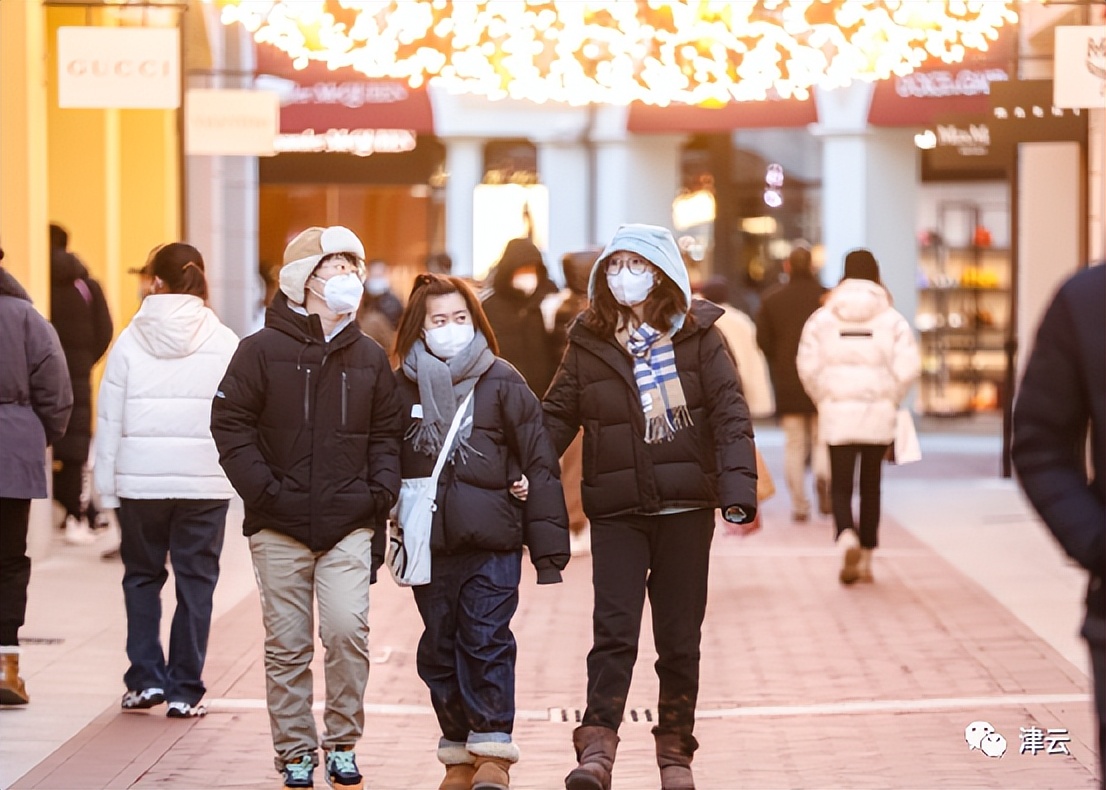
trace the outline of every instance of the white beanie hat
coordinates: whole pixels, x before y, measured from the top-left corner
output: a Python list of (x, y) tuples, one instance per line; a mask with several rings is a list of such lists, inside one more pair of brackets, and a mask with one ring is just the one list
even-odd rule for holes
[(310, 227), (298, 234), (287, 246), (284, 254), (283, 265), (279, 273), (280, 288), (289, 300), (296, 304), (302, 304), (305, 296), (306, 282), (322, 259), (328, 255), (339, 253), (351, 253), (361, 260), (365, 257), (364, 247), (355, 234), (347, 228), (342, 226)]

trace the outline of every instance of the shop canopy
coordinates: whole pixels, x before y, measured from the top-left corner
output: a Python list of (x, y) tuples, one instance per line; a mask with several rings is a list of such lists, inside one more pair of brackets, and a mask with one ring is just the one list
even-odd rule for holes
[(810, 99), (767, 100), (759, 102), (733, 102), (716, 108), (673, 104), (664, 107), (639, 103), (631, 103), (627, 123), (628, 131), (636, 133), (723, 133), (739, 129), (764, 128), (790, 128), (803, 127), (817, 121), (817, 112), (814, 100)]

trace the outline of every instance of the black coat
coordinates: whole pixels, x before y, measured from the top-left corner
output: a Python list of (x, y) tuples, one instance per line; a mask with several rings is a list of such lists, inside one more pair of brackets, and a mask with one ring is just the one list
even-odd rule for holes
[[(294, 313), (283, 294), (277, 294), (267, 312), (265, 328), (241, 341), (213, 402), (211, 428), (224, 471), (245, 503), (244, 533), (248, 536), (268, 527), (295, 538), (314, 551), (327, 551), (357, 528), (381, 526), (398, 492), (400, 414), (387, 354), (352, 323), (327, 343), (318, 317)], [(378, 528), (374, 543), (378, 545), (384, 531)]]
[[(1062, 286), (1044, 316), (1017, 395), (1013, 413), (1012, 459), (1024, 492), (1065, 551), (1091, 575), (1087, 601), (1088, 614), (1106, 619), (1106, 404), (1106, 321), (1103, 317), (1106, 304), (1106, 265), (1098, 265), (1074, 275)], [(1091, 475), (1087, 477), (1087, 427), (1090, 431)]]
[[(569, 558), (567, 517), (557, 457), (543, 425), (541, 404), (517, 371), (503, 360), (497, 360), (476, 384), (473, 397), (473, 428), (464, 462), (456, 451), (451, 463), (447, 463), (439, 480), (431, 543), (433, 553), (454, 553), (470, 550), (511, 551), (527, 545), (541, 582), (557, 581)], [(436, 460), (414, 450), (408, 440), (401, 447), (401, 468), (403, 478), (430, 477)], [(395, 372), (403, 415), (409, 415), (419, 400), (418, 385), (399, 371)], [(524, 503), (509, 494), (509, 487), (524, 473), (529, 481), (529, 494)], [(414, 420), (409, 416), (404, 419), (413, 425)]]
[(815, 414), (816, 407), (806, 392), (797, 374), (796, 359), (803, 328), (807, 320), (821, 305), (826, 289), (812, 277), (793, 277), (790, 282), (768, 293), (763, 299), (756, 317), (757, 341), (767, 358), (775, 396), (777, 414)]
[(501, 270), (496, 273), (494, 290), (483, 302), (483, 308), (492, 327), (499, 347), (499, 355), (515, 366), (531, 389), (539, 398), (544, 394), (553, 376), (559, 358), (554, 340), (546, 329), (540, 303), (547, 297), (557, 292), (556, 286), (545, 277), (541, 277), (537, 290), (528, 295), (511, 286), (507, 271)]
[(739, 505), (751, 515), (756, 510), (756, 469), (752, 426), (736, 373), (736, 366), (719, 331), (712, 326), (723, 311), (715, 305), (695, 299), (684, 325), (673, 338), (677, 370), (694, 425), (676, 432), (673, 441), (647, 445), (644, 440), (645, 423), (630, 356), (612, 337), (599, 337), (577, 320), (570, 330), (568, 349), (544, 401), (545, 422), (559, 454), (564, 452), (582, 426), (584, 430), (582, 495), (585, 513), (592, 519), (633, 513), (653, 514), (667, 508), (712, 508)]
[(113, 325), (106, 300), (99, 284), (89, 276), (86, 268), (74, 254), (55, 249), (51, 254), (51, 319), (63, 348), (73, 389), (73, 410), (65, 435), (54, 444), (54, 456), (59, 459), (81, 463), (87, 460), (92, 429), (91, 378), (92, 369), (109, 347), (113, 334)]
[(5, 269), (0, 268), (0, 497), (14, 499), (46, 498), (47, 494), (45, 453), (48, 444), (55, 442), (63, 435), (72, 409), (72, 393), (64, 356), (54, 329), (34, 308), (27, 293)]

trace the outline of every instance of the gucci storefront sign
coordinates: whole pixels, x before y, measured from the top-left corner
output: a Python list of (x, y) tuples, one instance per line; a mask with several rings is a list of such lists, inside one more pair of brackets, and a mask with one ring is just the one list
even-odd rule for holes
[(176, 109), (181, 103), (180, 41), (178, 29), (151, 28), (62, 27), (58, 31), (58, 103), (61, 108)]

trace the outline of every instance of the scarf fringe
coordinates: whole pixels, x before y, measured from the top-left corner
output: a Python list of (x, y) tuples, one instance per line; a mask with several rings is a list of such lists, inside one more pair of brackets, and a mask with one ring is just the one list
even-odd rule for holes
[(419, 420), (410, 427), (404, 436), (405, 440), (410, 439), (412, 447), (415, 451), (431, 457), (436, 457), (442, 449), (443, 439), (440, 427), (437, 423), (428, 422), (424, 420)]
[(661, 416), (646, 419), (644, 440), (648, 444), (658, 444), (662, 442), (672, 441), (675, 437), (676, 431), (689, 427), (693, 424), (689, 411), (686, 406), (681, 406)]
[(672, 425), (675, 430), (683, 429), (692, 426), (693, 422), (688, 408), (685, 404), (677, 407), (670, 412)]

